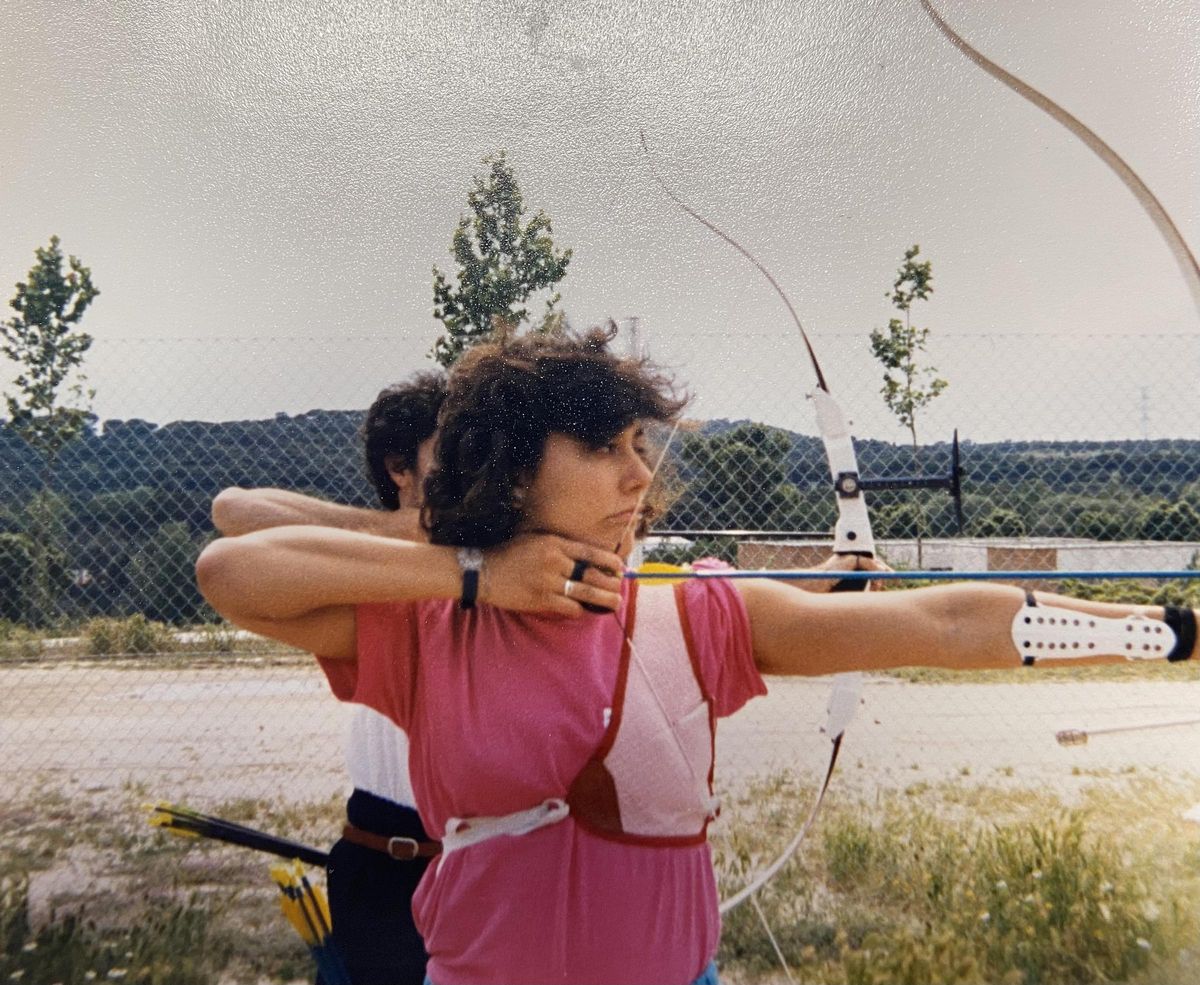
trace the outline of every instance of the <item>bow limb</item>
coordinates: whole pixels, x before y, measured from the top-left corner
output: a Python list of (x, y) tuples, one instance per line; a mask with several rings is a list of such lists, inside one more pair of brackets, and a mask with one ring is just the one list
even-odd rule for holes
[[(810, 339), (788, 295), (767, 267), (735, 238), (686, 203), (665, 181), (655, 169), (644, 130), (640, 132), (641, 144), (648, 169), (655, 181), (676, 206), (732, 247), (762, 274), (783, 303), (803, 342), (816, 378), (816, 388), (809, 395), (815, 405), (819, 433), (825, 449), (836, 498), (838, 518), (834, 532), (833, 552), (840, 555), (875, 556), (875, 546), (863, 492), (858, 483), (859, 472), (848, 420), (830, 390)], [(867, 587), (867, 582), (851, 583), (842, 582), (836, 590), (861, 590)]]
[(860, 699), (863, 678), (860, 673), (836, 674), (827, 710), (827, 721), (823, 730), (831, 737), (832, 750), (818, 795), (803, 823), (778, 856), (741, 889), (719, 903), (719, 912), (723, 915), (753, 896), (771, 880), (794, 856), (816, 822), (835, 768), (846, 728), (856, 712)]
[(1107, 143), (1075, 116), (1036, 89), (986, 57), (955, 32), (928, 0), (920, 0), (921, 6), (935, 26), (974, 64), (1041, 110), (1067, 129), (1099, 157), (1117, 176), (1132, 194), (1153, 222), (1168, 246), (1187, 285), (1196, 309), (1200, 314), (1200, 267), (1194, 254), (1166, 209), (1132, 167)]
[(653, 178), (664, 192), (680, 209), (731, 246), (749, 262), (765, 277), (786, 307), (792, 320), (800, 332), (816, 376), (818, 387), (828, 393), (828, 388), (814, 349), (790, 299), (768, 269), (751, 253), (729, 234), (687, 204), (665, 181), (655, 169), (644, 130), (639, 131), (645, 161)]
[[(825, 449), (836, 498), (838, 518), (835, 528), (833, 550), (835, 554), (875, 557), (875, 548), (848, 420), (830, 391), (810, 339), (789, 297), (769, 270), (748, 250), (728, 233), (684, 202), (655, 170), (644, 131), (640, 135), (645, 159), (652, 176), (665, 193), (680, 209), (731, 246), (763, 275), (785, 306), (804, 344), (816, 378), (816, 387), (809, 395), (815, 406), (819, 431)], [(779, 855), (743, 888), (720, 904), (720, 913), (726, 913), (755, 894), (772, 879), (795, 854), (815, 823), (835, 769), (845, 730), (858, 706), (863, 682), (861, 673), (836, 674), (828, 706), (824, 731), (831, 741), (831, 750), (821, 787), (806, 819)], [(840, 581), (833, 590), (866, 590), (869, 582)]]

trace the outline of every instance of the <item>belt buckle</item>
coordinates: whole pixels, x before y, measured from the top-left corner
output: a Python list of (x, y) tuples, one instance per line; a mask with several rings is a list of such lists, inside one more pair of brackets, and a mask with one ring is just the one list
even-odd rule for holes
[[(387, 839), (387, 854), (393, 859), (409, 861), (417, 858), (419, 850), (418, 842), (410, 837), (394, 836)], [(401, 849), (407, 854), (400, 854)]]

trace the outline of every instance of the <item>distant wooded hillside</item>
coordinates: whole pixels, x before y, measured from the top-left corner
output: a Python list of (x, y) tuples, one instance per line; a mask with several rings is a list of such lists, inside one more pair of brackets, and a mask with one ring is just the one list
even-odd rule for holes
[[(53, 476), (56, 566), (63, 616), (137, 612), (178, 622), (203, 617), (203, 607), (193, 587), (191, 560), (211, 533), (209, 505), (216, 492), (227, 486), (281, 486), (360, 506), (373, 502), (360, 459), (360, 412), (315, 410), (301, 415), (222, 423), (178, 422), (160, 426), (142, 420), (112, 421), (64, 450)], [(1176, 441), (963, 443), (962, 454), (967, 532), (978, 535), (1031, 535), (1200, 540), (1200, 441)], [(659, 527), (698, 529), (730, 528), (821, 530), (833, 525), (834, 508), (820, 439), (751, 423), (719, 420), (677, 439), (671, 453), (680, 494)], [(44, 499), (39, 459), (6, 427), (0, 427), (0, 616), (21, 621), (23, 572), (29, 561), (29, 510)], [(944, 536), (953, 533), (948, 496), (936, 491), (917, 499), (902, 492), (871, 495), (877, 537), (910, 536), (921, 523), (925, 533)], [(864, 440), (857, 445), (864, 476), (893, 477), (914, 472), (912, 450), (903, 445)], [(949, 468), (950, 445), (941, 442), (920, 449), (916, 470), (940, 475)]]

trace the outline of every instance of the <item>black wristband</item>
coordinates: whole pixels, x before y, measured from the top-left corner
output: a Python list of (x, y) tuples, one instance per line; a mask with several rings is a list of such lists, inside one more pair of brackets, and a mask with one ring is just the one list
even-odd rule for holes
[(1164, 607), (1164, 615), (1163, 620), (1176, 636), (1175, 645), (1165, 658), (1172, 663), (1191, 658), (1197, 636), (1197, 624), (1194, 610), (1189, 607), (1182, 607), (1170, 605)]
[(461, 609), (469, 610), (474, 608), (478, 593), (479, 575), (478, 570), (463, 570), (462, 592), (460, 602)]
[(461, 548), (455, 553), (462, 572), (462, 591), (460, 601), (460, 608), (464, 610), (473, 609), (477, 600), (483, 560), (482, 552), (474, 548)]

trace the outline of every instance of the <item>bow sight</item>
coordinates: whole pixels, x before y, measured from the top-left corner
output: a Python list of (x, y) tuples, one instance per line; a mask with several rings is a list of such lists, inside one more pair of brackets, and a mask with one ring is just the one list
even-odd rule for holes
[(902, 490), (909, 489), (944, 489), (948, 491), (954, 504), (957, 533), (962, 536), (964, 525), (961, 494), (961, 483), (962, 473), (958, 432), (954, 430), (951, 451), (951, 465), (948, 473), (941, 476), (899, 476), (884, 478), (863, 478), (857, 471), (839, 471), (834, 480), (834, 491), (840, 499), (855, 499), (866, 491)]

